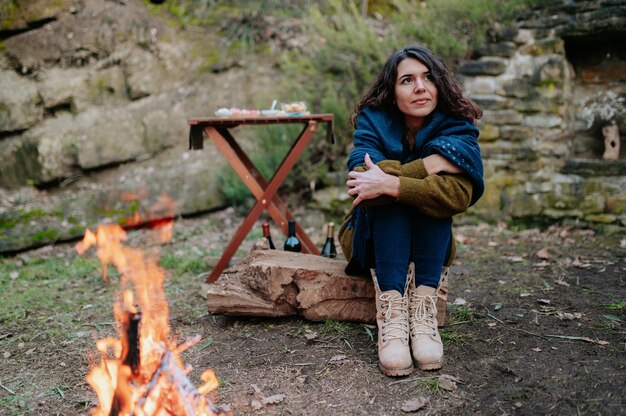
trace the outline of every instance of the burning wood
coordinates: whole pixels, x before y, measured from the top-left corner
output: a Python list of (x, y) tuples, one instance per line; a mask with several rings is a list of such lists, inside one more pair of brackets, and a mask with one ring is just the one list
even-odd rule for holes
[(114, 312), (120, 339), (107, 338), (97, 341), (97, 348), (101, 353), (101, 363), (90, 371), (87, 380), (97, 394), (99, 403), (91, 412), (91, 416), (140, 416), (193, 415), (202, 416), (231, 414), (225, 413), (203, 396), (219, 385), (212, 370), (205, 371), (200, 377), (205, 383), (197, 389), (187, 376), (191, 370), (191, 365), (184, 366), (179, 355), (200, 340), (199, 336), (193, 337), (177, 346), (169, 337), (169, 310), (163, 289), (164, 271), (158, 267), (156, 260), (140, 250), (121, 246), (121, 241), (125, 241), (126, 233), (117, 223), (99, 226), (95, 234), (87, 229), (84, 240), (75, 246), (80, 255), (91, 247), (97, 245), (97, 254), (102, 264), (103, 276), (106, 280), (109, 265), (113, 265), (120, 271), (120, 290), (116, 295)]

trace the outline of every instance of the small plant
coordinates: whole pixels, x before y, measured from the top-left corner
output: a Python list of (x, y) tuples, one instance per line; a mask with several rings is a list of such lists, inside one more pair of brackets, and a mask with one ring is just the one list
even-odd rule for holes
[(606, 160), (618, 160), (620, 151), (620, 141), (619, 126), (624, 124), (626, 120), (625, 98), (611, 91), (601, 92), (582, 102), (583, 107), (580, 113), (581, 119), (585, 122), (588, 129), (600, 130), (604, 141), (604, 151), (602, 158)]
[(449, 346), (453, 345), (458, 346), (463, 346), (468, 344), (467, 336), (458, 332), (452, 331), (441, 331), (440, 333), (442, 341), (445, 346)]
[(615, 125), (626, 120), (626, 109), (625, 104), (626, 100), (622, 96), (618, 95), (612, 91), (598, 92), (595, 96), (585, 99), (580, 103), (582, 108), (580, 112), (580, 117), (585, 123), (587, 129), (594, 128), (601, 128), (608, 125)]
[(434, 378), (428, 378), (430, 379), (420, 380), (417, 385), (421, 385), (421, 386), (435, 395), (440, 395), (442, 391), (440, 386), (439, 383), (438, 379)]
[(451, 316), (453, 319), (454, 323), (465, 323), (474, 321), (475, 317), (473, 311), (469, 307), (465, 306), (459, 306), (453, 310)]
[(622, 310), (626, 309), (626, 301), (621, 301), (619, 302), (611, 303), (604, 305), (607, 309), (616, 310)]
[(353, 328), (347, 324), (338, 321), (330, 320), (326, 320), (323, 327), (319, 332), (324, 336), (331, 336), (335, 335), (344, 336), (349, 334), (353, 332)]

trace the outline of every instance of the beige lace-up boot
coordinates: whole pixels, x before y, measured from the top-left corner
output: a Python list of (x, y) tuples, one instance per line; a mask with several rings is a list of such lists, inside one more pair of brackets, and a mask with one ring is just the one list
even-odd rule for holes
[(376, 292), (376, 317), (378, 329), (378, 345), (379, 367), (384, 374), (390, 376), (402, 376), (411, 374), (414, 370), (409, 344), (408, 307), (408, 290), (412, 283), (413, 272), (409, 272), (403, 295), (395, 290), (381, 292), (375, 270), (371, 270)]
[(421, 285), (415, 288), (413, 284), (409, 291), (409, 318), (411, 349), (413, 358), (420, 370), (435, 370), (441, 368), (443, 363), (443, 345), (438, 331), (437, 318), (437, 289), (427, 286)]
[(437, 301), (436, 305), (437, 309), (437, 315), (436, 313), (437, 323), (439, 328), (444, 327), (447, 323), (447, 296), (448, 292), (449, 280), (449, 267), (443, 267), (441, 273), (439, 286), (437, 290)]

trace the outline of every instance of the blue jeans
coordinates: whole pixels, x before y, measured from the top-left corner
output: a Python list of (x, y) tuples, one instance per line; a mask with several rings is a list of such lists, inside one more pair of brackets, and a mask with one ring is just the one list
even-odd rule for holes
[(416, 209), (403, 204), (394, 203), (392, 204), (367, 208), (367, 224), (361, 225), (370, 227), (373, 253), (373, 260), (370, 256), (369, 267), (375, 268), (381, 291), (396, 290), (403, 294), (406, 281), (408, 264), (413, 261), (415, 265), (415, 286), (424, 285), (436, 288), (439, 284), (442, 268), (450, 253), (452, 233), (451, 229), (452, 223), (452, 218), (432, 218), (419, 213)]

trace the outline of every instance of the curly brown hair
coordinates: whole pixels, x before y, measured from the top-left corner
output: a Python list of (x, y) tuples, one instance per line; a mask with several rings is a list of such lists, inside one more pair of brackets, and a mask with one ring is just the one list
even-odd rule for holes
[(456, 80), (442, 60), (434, 55), (429, 49), (416, 45), (411, 45), (393, 53), (383, 66), (381, 71), (372, 85), (367, 89), (356, 106), (350, 118), (351, 124), (355, 128), (358, 115), (365, 107), (383, 107), (398, 111), (395, 101), (395, 86), (398, 66), (401, 61), (408, 58), (416, 59), (426, 66), (430, 72), (438, 92), (438, 101), (437, 108), (451, 116), (468, 119), (474, 122), (482, 116), (482, 111), (478, 105), (469, 98), (464, 95), (460, 83)]

